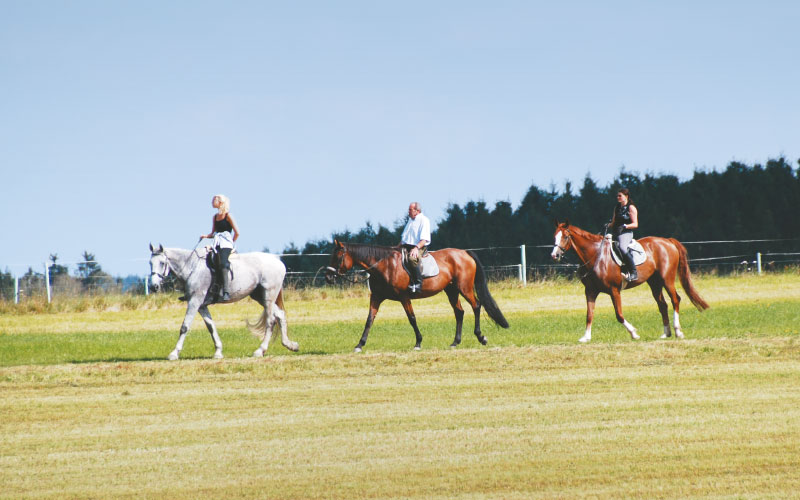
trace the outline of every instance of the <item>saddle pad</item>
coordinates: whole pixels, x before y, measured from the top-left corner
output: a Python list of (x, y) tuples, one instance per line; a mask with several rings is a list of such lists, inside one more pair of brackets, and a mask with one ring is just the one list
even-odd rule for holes
[(439, 274), (439, 268), (437, 263), (433, 256), (428, 254), (421, 259), (420, 265), (421, 273), (423, 278), (433, 277)]
[[(629, 249), (633, 251), (634, 264), (638, 266), (645, 262), (647, 258), (647, 256), (643, 248), (639, 242), (634, 239), (629, 246)], [(612, 250), (611, 252), (613, 259), (617, 265), (622, 266), (622, 262), (619, 256), (617, 251), (615, 251), (616, 245), (612, 245)]]

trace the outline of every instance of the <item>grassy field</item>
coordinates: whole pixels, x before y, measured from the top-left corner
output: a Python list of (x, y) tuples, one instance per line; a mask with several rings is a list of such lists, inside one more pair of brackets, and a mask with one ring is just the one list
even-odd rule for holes
[(789, 498), (800, 490), (800, 274), (790, 273), (759, 277), (701, 278), (695, 284), (713, 308), (700, 314), (686, 300), (682, 318), (687, 340), (660, 340), (660, 317), (647, 288), (623, 292), (626, 316), (639, 330), (643, 340), (633, 342), (615, 319), (607, 296), (599, 301), (592, 345), (577, 345), (585, 321), (582, 289), (572, 282), (544, 283), (522, 288), (508, 283), (491, 288), (513, 328), (503, 331), (483, 322), (490, 346), (480, 346), (472, 335), (472, 319), (466, 320), (463, 347), (449, 350), (455, 326), (445, 297), (415, 303), (424, 338), (423, 351), (412, 352), (413, 334), (398, 303), (384, 304), (363, 354), (351, 354), (366, 317), (366, 295), (329, 291), (287, 293), (291, 339), (301, 342), (300, 354), (290, 353), (276, 342), (265, 359), (246, 358), (259, 343), (244, 328), (243, 320), (259, 313), (253, 304), (211, 307), (219, 325), (227, 359), (209, 360), (214, 346), (198, 317), (180, 362), (163, 361), (175, 342), (182, 315), (180, 304), (166, 302), (152, 308), (101, 307), (47, 314), (7, 313), (0, 316), (0, 439), (0, 498), (214, 497), (237, 498)]

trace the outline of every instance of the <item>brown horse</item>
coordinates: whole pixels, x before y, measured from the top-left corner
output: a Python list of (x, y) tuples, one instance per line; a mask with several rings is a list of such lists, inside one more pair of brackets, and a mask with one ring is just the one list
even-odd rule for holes
[(423, 279), (421, 292), (412, 294), (408, 293), (409, 277), (401, 262), (401, 252), (398, 248), (339, 242), (334, 239), (334, 249), (326, 274), (327, 283), (332, 283), (356, 265), (368, 270), (370, 291), (370, 309), (361, 339), (354, 351), (360, 353), (366, 342), (369, 331), (382, 302), (387, 299), (401, 302), (416, 336), (415, 350), (421, 349), (422, 338), (411, 303), (411, 299), (431, 297), (444, 290), (454, 311), (456, 320), (456, 333), (451, 348), (460, 345), (464, 312), (458, 295), (463, 296), (472, 307), (475, 319), (474, 333), (481, 344), (485, 345), (487, 341), (480, 331), (480, 312), (482, 304), (491, 319), (501, 327), (508, 328), (508, 323), (490, 293), (483, 268), (477, 256), (471, 251), (455, 249), (444, 249), (430, 252), (439, 266), (439, 275)]
[(693, 285), (688, 264), (688, 254), (686, 248), (678, 241), (672, 238), (646, 237), (638, 240), (644, 249), (647, 257), (645, 262), (637, 266), (638, 277), (636, 281), (628, 283), (622, 275), (620, 267), (612, 260), (610, 241), (603, 237), (570, 225), (568, 221), (561, 223), (556, 222), (555, 243), (551, 256), (555, 260), (559, 261), (565, 252), (574, 249), (581, 263), (579, 274), (584, 285), (587, 305), (586, 330), (584, 335), (579, 341), (584, 343), (591, 340), (591, 329), (596, 298), (600, 292), (610, 294), (617, 320), (625, 326), (634, 340), (639, 338), (637, 331), (622, 315), (620, 291), (627, 287), (634, 287), (647, 282), (657, 303), (662, 317), (664, 332), (661, 338), (671, 337), (671, 332), (668, 317), (668, 307), (661, 289), (666, 288), (671, 300), (674, 312), (674, 327), (677, 338), (684, 338), (679, 319), (679, 309), (680, 299), (675, 286), (675, 276), (679, 276), (683, 288), (694, 305), (701, 311), (710, 307), (699, 295)]

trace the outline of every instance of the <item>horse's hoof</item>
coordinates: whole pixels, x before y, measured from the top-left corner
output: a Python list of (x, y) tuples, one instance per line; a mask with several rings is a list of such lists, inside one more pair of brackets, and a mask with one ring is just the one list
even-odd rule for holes
[(591, 338), (592, 337), (584, 337), (586, 336), (582, 337), (578, 340), (581, 343), (586, 343), (590, 342)]
[(676, 337), (682, 339), (684, 338), (684, 333), (682, 331), (678, 330), (677, 332), (676, 330)]
[(481, 337), (478, 338), (479, 342), (483, 345), (487, 345), (488, 341), (486, 337), (481, 336)]
[(362, 348), (360, 347), (356, 347), (354, 350), (355, 353), (360, 353), (362, 352)]
[(634, 332), (632, 332), (631, 335), (632, 340), (639, 340), (640, 338), (641, 337)]
[(258, 358), (262, 358), (264, 354), (264, 351), (260, 348), (253, 352), (253, 357)]
[(459, 344), (454, 342), (454, 344), (453, 342), (450, 346), (451, 348), (455, 348), (458, 347)]
[(174, 361), (179, 359), (179, 355), (178, 352), (174, 351), (169, 354), (167, 359), (171, 361)]
[(420, 346), (416, 346), (412, 349), (415, 351), (420, 351), (421, 349), (421, 347)]
[(223, 359), (224, 357), (222, 353), (220, 352), (215, 352), (214, 356), (213, 354), (213, 359)]
[(290, 351), (297, 352), (299, 351), (299, 344), (296, 342), (292, 342), (287, 346), (286, 346)]

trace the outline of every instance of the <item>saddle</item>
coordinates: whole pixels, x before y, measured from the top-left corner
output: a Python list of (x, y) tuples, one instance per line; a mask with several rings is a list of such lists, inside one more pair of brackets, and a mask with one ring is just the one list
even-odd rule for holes
[[(222, 273), (218, 271), (220, 265), (219, 256), (214, 247), (207, 246), (206, 249), (205, 263), (212, 275), (211, 283), (206, 294), (206, 298), (204, 302), (207, 306), (218, 302), (222, 292), (223, 283), (222, 282)], [(238, 259), (238, 254), (234, 248), (229, 257), (229, 263), (233, 261), (235, 255)], [(232, 265), (229, 270), (231, 280), (233, 280), (234, 274)]]
[[(646, 261), (647, 257), (646, 253), (640, 243), (634, 239), (628, 247), (632, 252), (634, 263), (637, 266), (642, 264)], [(621, 267), (623, 266), (623, 262), (618, 242), (614, 240), (611, 247), (612, 249), (611, 254), (615, 263)], [(611, 240), (611, 236), (610, 234), (605, 237)]]
[[(422, 279), (437, 276), (439, 273), (439, 268), (434, 257), (429, 253), (427, 253), (421, 258), (419, 267)], [(409, 274), (411, 276), (408, 265), (408, 250), (403, 247), (401, 261), (404, 268)]]

